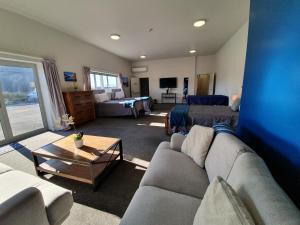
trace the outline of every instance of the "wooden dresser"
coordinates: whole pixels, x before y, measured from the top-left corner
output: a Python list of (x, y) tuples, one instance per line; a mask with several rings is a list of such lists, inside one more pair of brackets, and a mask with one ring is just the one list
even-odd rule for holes
[(79, 125), (85, 123), (89, 121), (95, 120), (96, 117), (95, 114), (94, 97), (92, 91), (77, 91), (73, 92), (63, 92), (63, 95), (67, 111), (68, 114), (74, 117), (74, 119), (75, 125)]

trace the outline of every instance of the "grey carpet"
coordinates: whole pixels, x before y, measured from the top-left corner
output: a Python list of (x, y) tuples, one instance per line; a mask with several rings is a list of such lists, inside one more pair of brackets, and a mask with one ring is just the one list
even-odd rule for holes
[[(93, 192), (91, 186), (78, 182), (54, 176), (45, 176), (49, 181), (65, 188), (72, 190), (75, 203), (68, 218), (64, 224), (65, 225), (113, 225), (118, 224), (138, 187), (140, 181), (144, 173), (148, 163), (151, 159), (159, 143), (170, 139), (165, 133), (163, 125), (165, 119), (163, 115), (170, 110), (172, 105), (163, 104), (165, 105), (155, 105), (155, 109), (152, 116), (145, 116), (137, 119), (129, 118), (101, 118), (78, 128), (78, 130), (82, 130), (86, 134), (90, 134), (122, 138), (123, 142), (123, 148), (126, 160), (117, 166), (109, 175), (106, 179), (102, 181), (96, 192)], [(30, 150), (36, 149), (73, 132), (68, 132), (48, 132), (23, 141), (18, 142), (23, 147), (0, 156), (0, 161), (15, 168), (35, 175)]]

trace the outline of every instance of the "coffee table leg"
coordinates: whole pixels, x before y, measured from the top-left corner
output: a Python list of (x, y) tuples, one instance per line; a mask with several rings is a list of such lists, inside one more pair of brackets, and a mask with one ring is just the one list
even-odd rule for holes
[(32, 154), (33, 158), (34, 165), (36, 172), (36, 174), (39, 176), (41, 176), (43, 173), (37, 169), (39, 165), (38, 158), (36, 155)]
[[(99, 185), (100, 181), (104, 179), (118, 163), (118, 161), (117, 160), (113, 160), (98, 177), (94, 177), (93, 169), (93, 165), (90, 166), (90, 172), (92, 183), (93, 191), (96, 191)], [(120, 157), (120, 161), (123, 161), (123, 151), (122, 140), (120, 140), (118, 144), (119, 144)]]
[(92, 186), (92, 191), (95, 192), (96, 192), (98, 187), (98, 182), (97, 184), (94, 180)]
[(123, 151), (122, 140), (120, 140), (119, 143), (120, 157), (120, 161), (123, 161)]
[(97, 185), (96, 180), (94, 176), (93, 167), (93, 165), (90, 165), (90, 169), (89, 167), (90, 171), (90, 178), (92, 182), (92, 185), (93, 191), (96, 191)]

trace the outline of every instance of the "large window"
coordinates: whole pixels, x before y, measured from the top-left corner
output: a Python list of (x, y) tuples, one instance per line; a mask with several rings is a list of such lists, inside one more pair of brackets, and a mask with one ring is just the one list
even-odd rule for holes
[(91, 86), (92, 90), (102, 89), (109, 88), (118, 88), (118, 84), (117, 79), (118, 79), (117, 75), (113, 74), (103, 73), (93, 72), (90, 74)]
[(7, 61), (0, 60), (0, 144), (8, 143), (46, 130), (45, 126), (46, 126), (45, 116), (37, 72), (35, 64)]

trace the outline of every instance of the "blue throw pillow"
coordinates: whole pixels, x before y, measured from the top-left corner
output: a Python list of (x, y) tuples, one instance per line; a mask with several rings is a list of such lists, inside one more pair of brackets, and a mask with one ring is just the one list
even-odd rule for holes
[(220, 133), (226, 133), (231, 134), (235, 136), (236, 136), (236, 132), (235, 131), (229, 124), (225, 123), (218, 123), (214, 125), (213, 124), (213, 128), (215, 131), (215, 135), (219, 134)]

